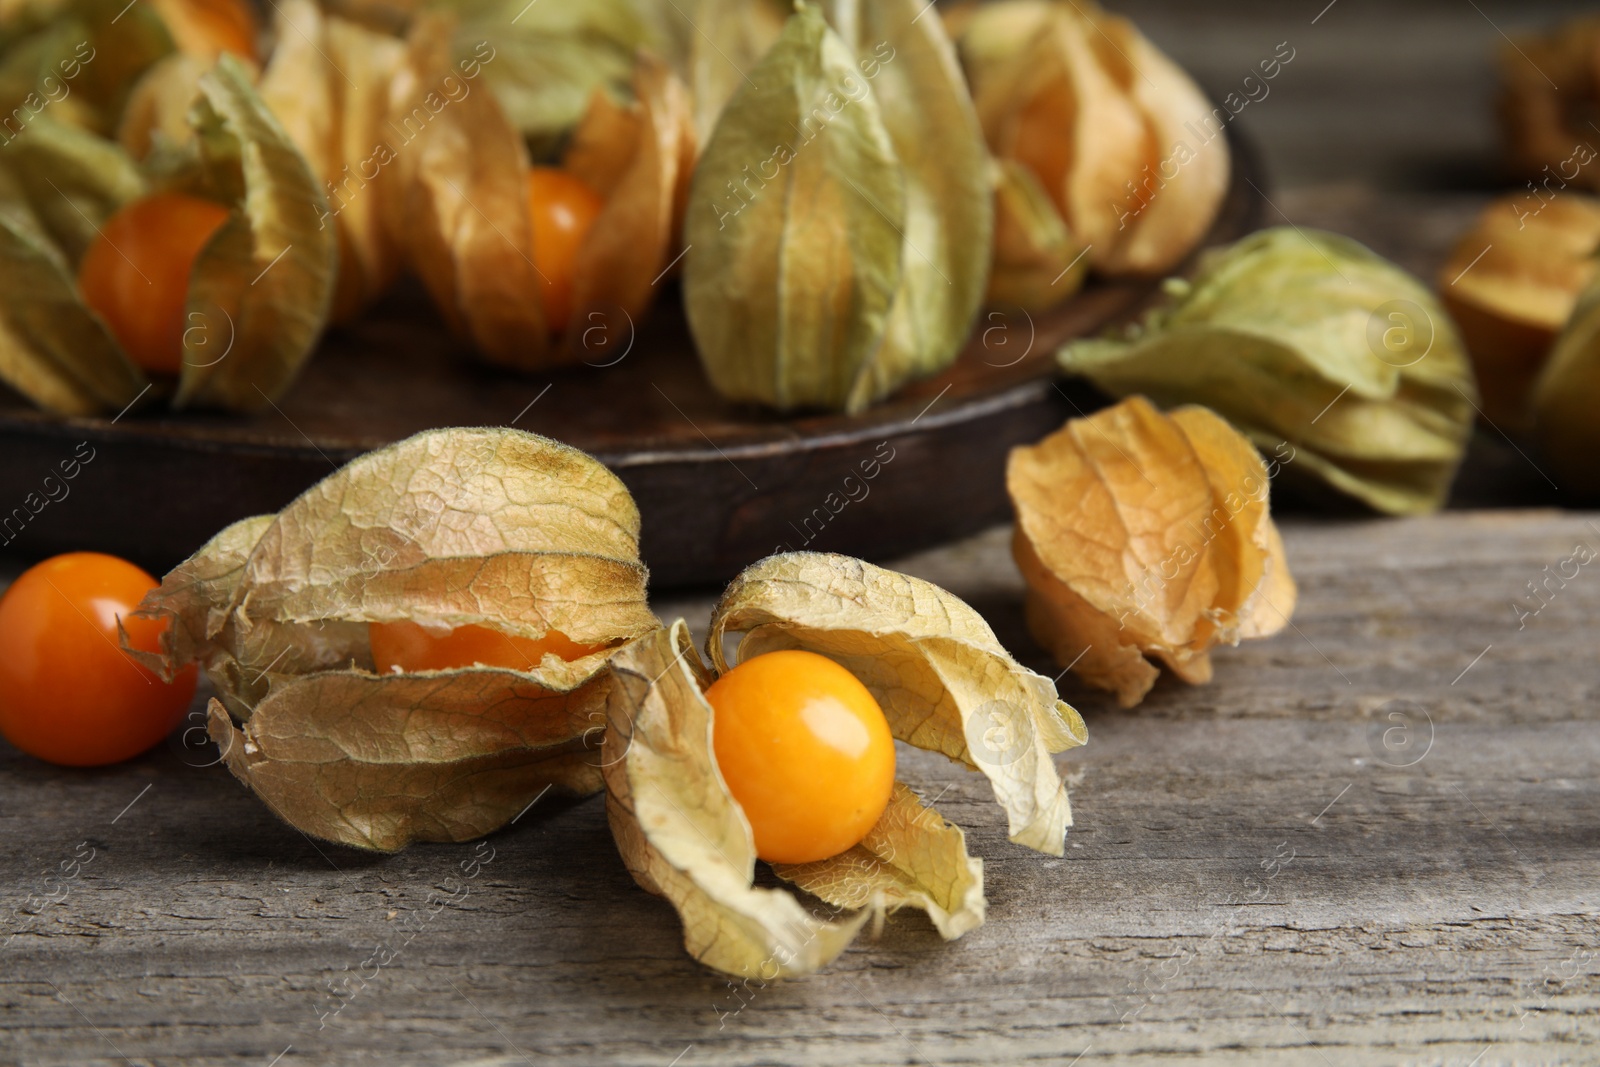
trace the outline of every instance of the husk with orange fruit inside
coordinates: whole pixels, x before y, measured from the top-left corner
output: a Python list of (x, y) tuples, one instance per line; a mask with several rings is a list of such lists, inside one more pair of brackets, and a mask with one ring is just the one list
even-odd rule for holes
[(1088, 258), (1097, 270), (1112, 275), (1147, 275), (1169, 270), (1188, 255), (1216, 217), (1229, 181), (1230, 155), (1218, 115), (1192, 80), (1126, 19), (1110, 15), (1088, 0), (1002, 0), (993, 4), (959, 6), (950, 17), (986, 139), (995, 156), (1026, 166), (1039, 180), (1073, 237), (1088, 248)]
[(659, 290), (659, 278), (677, 254), (676, 242), (692, 145), (688, 101), (680, 80), (659, 60), (641, 52), (633, 72), (634, 101), (623, 106), (598, 93), (573, 135), (568, 168), (600, 186), (605, 203), (579, 249), (574, 270), (572, 311), (565, 322), (552, 322), (546, 313), (532, 241), (528, 187), (530, 156), (524, 139), (499, 101), (488, 92), (474, 91), (448, 98), (439, 89), (453, 69), (450, 19), (432, 14), (418, 18), (397, 85), (394, 121), (417, 131), (396, 153), (396, 186), (391, 227), (445, 318), (486, 362), (526, 370), (582, 361), (595, 355), (584, 347), (597, 316), (609, 344), (639, 324)]
[(852, 672), (880, 703), (894, 737), (983, 774), (1008, 819), (1010, 840), (1045, 853), (1060, 856), (1071, 817), (1067, 794), (1051, 755), (1084, 743), (1087, 734), (1075, 710), (1057, 699), (1051, 681), (1016, 664), (969, 605), (930, 583), (840, 555), (784, 553), (752, 565), (727, 588), (713, 612), (706, 644), (712, 663), (703, 663), (682, 620), (618, 650), (613, 659), (604, 756), (608, 817), (621, 855), (639, 885), (670, 900), (683, 922), (686, 949), (701, 963), (727, 973), (766, 980), (815, 972), (843, 952), (870, 916), (907, 907), (923, 909), (946, 940), (959, 937), (984, 922), (983, 862), (967, 853), (965, 835), (901, 781), (879, 820), (860, 843), (838, 855), (809, 864), (772, 866), (774, 873), (827, 906), (818, 914), (788, 890), (755, 885), (756, 853), (750, 825), (721, 774), (712, 742), (715, 712), (703, 693), (729, 667), (723, 639), (740, 633), (739, 661), (780, 649), (802, 649), (828, 657)]
[[(218, 692), (209, 707), (209, 730), (229, 768), (284, 820), (309, 835), (359, 848), (391, 852), (414, 840), (467, 840), (506, 824), (547, 786), (579, 796), (600, 789), (599, 737), (604, 728), (605, 674), (609, 650), (659, 626), (645, 605), (646, 570), (638, 558), (639, 513), (623, 485), (594, 459), (567, 446), (513, 429), (432, 430), (358, 458), (314, 486), (278, 513), (235, 522), (166, 576), (139, 611), (169, 622), (155, 666), (168, 672), (198, 662)], [(397, 621), (445, 632), (472, 625), (521, 639), (563, 634), (582, 652), (570, 661), (553, 652), (517, 665), (376, 673), (369, 627)]]

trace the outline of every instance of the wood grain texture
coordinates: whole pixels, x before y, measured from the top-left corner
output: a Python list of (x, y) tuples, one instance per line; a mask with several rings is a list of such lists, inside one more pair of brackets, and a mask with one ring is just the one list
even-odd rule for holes
[[(687, 960), (671, 908), (634, 887), (610, 843), (600, 803), (539, 804), (485, 845), (421, 846), (385, 859), (314, 844), (277, 822), (221, 769), (189, 766), (215, 757), (174, 744), (121, 767), (90, 773), (54, 769), (0, 748), (0, 865), (6, 922), (0, 956), (0, 1063), (268, 1064), (525, 1062), (668, 1064), (1074, 1063), (1476, 1063), (1594, 1062), (1600, 1055), (1600, 679), (1596, 664), (1600, 560), (1581, 569), (1519, 631), (1511, 603), (1580, 542), (1600, 549), (1600, 515), (1530, 512), (1286, 525), (1288, 553), (1303, 594), (1293, 630), (1217, 654), (1216, 681), (1199, 689), (1162, 679), (1145, 705), (1128, 713), (1064, 680), (1089, 725), (1090, 744), (1057, 759), (1073, 784), (1075, 823), (1064, 859), (1045, 858), (1006, 843), (1003, 817), (980, 778), (923, 752), (905, 755), (901, 774), (967, 830), (987, 869), (989, 923), (948, 945), (915, 913), (891, 917), (881, 941), (861, 940), (830, 971), (801, 981), (737, 989)], [(899, 564), (968, 598), (1030, 665), (1047, 669), (1025, 631), (1004, 528)], [(658, 602), (659, 614), (688, 617), (703, 635), (710, 596)], [(96, 851), (75, 877), (42, 881), (83, 842)], [(328, 985), (348, 978), (355, 993), (336, 1016)], [(394, 958), (355, 979), (378, 945)], [(27, 896), (63, 898), (26, 915)]]

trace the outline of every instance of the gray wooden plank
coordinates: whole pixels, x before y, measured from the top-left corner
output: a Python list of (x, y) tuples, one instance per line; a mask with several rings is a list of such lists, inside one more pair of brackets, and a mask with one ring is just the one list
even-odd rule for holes
[[(1143, 707), (1124, 713), (1066, 679), (1061, 685), (1089, 721), (1090, 745), (1058, 758), (1073, 783), (1076, 822), (1061, 860), (1013, 847), (982, 781), (927, 753), (905, 754), (901, 773), (968, 831), (987, 868), (990, 922), (948, 945), (915, 913), (891, 917), (881, 941), (861, 940), (829, 972), (776, 986), (736, 988), (685, 958), (671, 908), (634, 887), (610, 844), (600, 803), (542, 804), (488, 842), (494, 858), (465, 878), (476, 845), (424, 846), (384, 859), (312, 843), (278, 823), (225, 773), (171, 747), (105, 772), (68, 772), (0, 751), (0, 853), (8, 940), (0, 950), (0, 1060), (9, 1062), (241, 1064), (518, 1062), (696, 1064), (1081, 1063), (1502, 1063), (1594, 1060), (1600, 1053), (1600, 745), (1594, 620), (1600, 612), (1600, 576), (1589, 565), (1520, 630), (1509, 603), (1579, 541), (1600, 547), (1600, 517), (1549, 512), (1460, 514), (1421, 520), (1289, 523), (1285, 538), (1303, 596), (1294, 631), (1219, 653), (1215, 682), (1197, 689), (1163, 680)], [(1010, 645), (1043, 669), (1021, 626), (1018, 579), (1003, 529), (901, 564), (971, 600)], [(59, 901), (28, 917), (15, 909), (81, 841), (97, 851)], [(378, 944), (395, 953), (334, 1016), (327, 986), (359, 972)], [(1384, 747), (1390, 702), (1405, 699), (1414, 744)], [(660, 602), (704, 629), (708, 597)]]

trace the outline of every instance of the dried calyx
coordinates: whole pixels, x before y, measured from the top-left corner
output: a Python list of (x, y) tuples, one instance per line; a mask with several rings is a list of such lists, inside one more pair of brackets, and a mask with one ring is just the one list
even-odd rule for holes
[(858, 412), (903, 384), (947, 367), (964, 343), (987, 286), (987, 256), (972, 253), (991, 246), (993, 207), (988, 162), (970, 99), (941, 24), (913, 0), (803, 4), (789, 17), (777, 39), (720, 110), (694, 174), (686, 220), (685, 304), (703, 365), (719, 393), (785, 410), (813, 407)]
[(1320, 231), (1284, 226), (1259, 232), (1229, 246), (1204, 253), (1193, 280), (1171, 283), (1167, 301), (1122, 335), (1068, 343), (1057, 356), (1063, 371), (1086, 377), (1115, 396), (1142, 394), (1162, 408), (1192, 403), (1206, 405), (1283, 463), (1285, 478), (1313, 491), (1325, 484), (1387, 514), (1416, 514), (1441, 507), (1472, 431), (1477, 396), (1473, 376), (1455, 328), (1434, 297), (1415, 279), (1351, 239)]
[(670, 900), (683, 920), (687, 950), (698, 960), (724, 972), (767, 979), (815, 971), (842, 952), (874, 909), (922, 908), (945, 938), (957, 937), (983, 922), (982, 862), (966, 853), (964, 834), (899, 783), (882, 817), (859, 844), (828, 860), (773, 868), (777, 874), (832, 907), (828, 917), (813, 916), (789, 891), (754, 886), (756, 851), (749, 823), (726, 786), (711, 743), (714, 712), (702, 694), (728, 666), (722, 651), (724, 635), (741, 632), (740, 659), (789, 648), (819, 653), (847, 668), (876, 697), (896, 738), (982, 772), (1008, 817), (1012, 841), (1060, 856), (1071, 811), (1051, 754), (1083, 743), (1087, 736), (1077, 712), (1056, 699), (1051, 682), (1012, 661), (977, 614), (952, 595), (926, 582), (842, 556), (792, 552), (749, 567), (726, 591), (713, 613), (707, 644), (713, 664), (703, 664), (682, 621), (619, 650), (614, 657), (604, 757), (608, 811), (619, 850), (638, 883)]
[[(310, 353), (330, 313), (338, 254), (332, 229), (319, 225), (327, 206), (320, 184), (251, 84), (250, 70), (229, 54), (196, 79), (194, 105), (185, 111), (188, 134), (184, 145), (140, 165), (116, 141), (42, 115), (0, 157), (0, 378), (41, 407), (63, 414), (88, 414), (121, 410), (145, 395), (150, 382), (117, 340), (99, 309), (90, 309), (75, 275), (92, 241), (116, 212), (156, 192), (179, 193), (231, 209), (226, 219), (201, 248), (188, 275), (182, 331), (174, 405), (245, 410), (260, 408), (287, 389)], [(214, 354), (226, 344), (226, 359)]]
[(1028, 586), (1027, 617), (1030, 630), (1058, 663), (1091, 684), (1112, 691), (1124, 708), (1139, 703), (1157, 679), (1153, 658), (1193, 685), (1211, 680), (1211, 648), (1272, 634), (1286, 626), (1297, 597), (1281, 538), (1269, 514), (1269, 471), (1249, 441), (1205, 407), (1182, 407), (1166, 416), (1137, 396), (1087, 418), (1074, 420), (1035, 445), (1014, 449), (1008, 462), (1007, 486), (1017, 513), (1014, 553)]
[(1185, 257), (1213, 223), (1227, 187), (1231, 160), (1222, 130), (1233, 112), (1211, 106), (1190, 78), (1125, 19), (1105, 14), (1092, 0), (1004, 0), (956, 11), (951, 18), (986, 139), (995, 156), (1025, 166), (1039, 181), (1073, 237), (1088, 248), (1087, 258), (1101, 271), (1113, 274), (1151, 274), (1169, 270)]
[(524, 370), (583, 361), (598, 355), (583, 349), (584, 325), (598, 321), (608, 334), (620, 335), (639, 323), (661, 287), (657, 283), (676, 257), (688, 177), (695, 153), (687, 94), (680, 79), (660, 60), (642, 51), (632, 64), (631, 102), (620, 104), (598, 87), (572, 134), (565, 165), (603, 196), (604, 204), (579, 247), (573, 267), (571, 309), (565, 318), (547, 304), (548, 278), (536, 264), (529, 198), (530, 152), (513, 113), (491, 92), (458, 89), (447, 101), (440, 93), (460, 83), (453, 46), (454, 22), (440, 13), (418, 19), (397, 84), (397, 114), (413, 133), (396, 156), (393, 232), (400, 236), (410, 265), (422, 279), (448, 323), (488, 362)]
[(1529, 398), (1533, 382), (1577, 302), (1579, 295), (1596, 274), (1596, 253), (1600, 248), (1600, 201), (1580, 193), (1564, 192), (1557, 194), (1516, 193), (1497, 199), (1485, 208), (1472, 229), (1462, 237), (1436, 277), (1440, 296), (1459, 327), (1475, 369), (1485, 418), (1505, 431), (1526, 430), (1530, 423)]
[[(229, 767), (284, 819), (309, 834), (361, 848), (394, 850), (413, 840), (467, 840), (504, 825), (547, 785), (585, 794), (601, 788), (597, 742), (603, 722), (605, 652), (658, 626), (645, 604), (645, 570), (637, 557), (638, 512), (622, 484), (593, 459), (567, 446), (515, 430), (429, 431), (362, 457), (307, 491), (280, 513), (236, 522), (164, 578), (140, 610), (172, 621), (165, 643), (164, 670), (198, 661), (216, 688), (209, 725)], [(370, 625), (418, 621), (439, 631), (472, 626), (519, 638), (541, 638), (554, 631), (593, 651), (568, 661), (553, 653), (516, 667), (471, 666), (380, 674), (373, 669)]]

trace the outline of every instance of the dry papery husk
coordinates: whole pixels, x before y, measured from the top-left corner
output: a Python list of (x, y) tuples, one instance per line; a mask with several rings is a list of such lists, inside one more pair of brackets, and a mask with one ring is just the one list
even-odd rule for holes
[(396, 147), (399, 190), (390, 229), (406, 239), (408, 259), (455, 331), (471, 340), (483, 360), (525, 371), (609, 355), (584, 349), (585, 325), (601, 325), (612, 339), (637, 326), (659, 289), (659, 276), (674, 258), (693, 148), (689, 101), (681, 80), (657, 59), (641, 51), (635, 65), (632, 104), (617, 104), (598, 91), (574, 134), (569, 168), (603, 192), (606, 201), (576, 257), (571, 318), (551, 323), (543, 307), (538, 271), (533, 261), (527, 178), (530, 159), (522, 135), (487, 87), (475, 87), (453, 99), (444, 95), (445, 79), (460, 81), (451, 53), (452, 28), (448, 17), (431, 13), (418, 18), (397, 84), (392, 124), (405, 128), (404, 142)]
[(683, 621), (620, 649), (614, 657), (604, 756), (608, 813), (620, 853), (641, 887), (667, 897), (683, 919), (686, 948), (700, 962), (727, 973), (768, 979), (814, 972), (840, 955), (873, 911), (921, 907), (944, 937), (952, 940), (983, 922), (982, 861), (966, 854), (964, 833), (898, 782), (886, 812), (860, 845), (820, 863), (774, 866), (775, 873), (832, 907), (832, 915), (817, 917), (786, 890), (753, 886), (756, 856), (750, 827), (716, 765), (712, 742), (713, 712), (702, 693), (727, 666), (722, 650), (724, 635), (743, 632), (740, 659), (779, 649), (805, 648), (847, 667), (877, 697), (896, 739), (936, 752), (986, 775), (1008, 816), (1012, 841), (1060, 856), (1071, 808), (1050, 754), (1084, 743), (1087, 734), (1076, 711), (1056, 699), (1052, 683), (1012, 661), (979, 616), (956, 597), (926, 582), (842, 556), (792, 552), (756, 563), (732, 583), (715, 609), (707, 643), (713, 666), (702, 663)]
[(1044, 310), (1080, 289), (1086, 279), (1089, 265), (1085, 246), (1075, 239), (1032, 171), (1013, 160), (998, 160), (995, 167), (995, 228), (994, 253), (986, 299), (990, 306), (1019, 307), (1027, 311)]
[(1519, 175), (1543, 184), (1554, 179), (1557, 189), (1567, 184), (1591, 190), (1600, 189), (1600, 164), (1595, 160), (1600, 139), (1590, 124), (1600, 101), (1600, 17), (1587, 15), (1569, 20), (1545, 33), (1520, 33), (1506, 39), (1497, 56), (1501, 86), (1498, 113), (1511, 168)]
[(1484, 416), (1503, 430), (1523, 430), (1530, 424), (1528, 403), (1531, 386), (1584, 288), (1596, 274), (1596, 253), (1600, 248), (1600, 199), (1568, 191), (1545, 198), (1528, 191), (1499, 198), (1486, 207), (1471, 230), (1463, 236), (1436, 277), (1441, 298), (1458, 326), (1474, 365)]
[[(701, 361), (713, 386), (725, 397), (786, 410), (817, 408), (858, 412), (913, 380), (945, 370), (964, 346), (985, 293), (993, 228), (993, 201), (987, 152), (952, 47), (937, 18), (919, 19), (924, 7), (913, 0), (833, 1), (795, 6), (777, 37), (721, 108), (697, 165), (686, 217), (685, 308)], [(737, 11), (760, 11), (770, 12), (768, 5), (732, 4)]]
[(341, 266), (332, 311), (333, 322), (353, 319), (383, 293), (398, 273), (401, 254), (385, 226), (386, 205), (394, 180), (394, 134), (388, 123), (391, 88), (405, 54), (404, 42), (347, 20), (325, 15), (313, 0), (282, 0), (275, 4), (278, 43), (260, 81), (260, 94), (326, 189), (330, 214), (319, 222), (337, 229)]
[(1108, 15), (1090, 0), (1003, 0), (960, 12), (953, 25), (984, 133), (994, 155), (1023, 164), (1037, 176), (1075, 238), (1089, 247), (1088, 257), (1097, 270), (1113, 275), (1160, 273), (1180, 263), (1210, 227), (1228, 186), (1231, 158), (1221, 129), (1230, 114), (1212, 107), (1191, 79), (1125, 19)]
[(308, 834), (360, 848), (393, 851), (414, 840), (460, 841), (483, 835), (509, 821), (546, 786), (582, 795), (601, 787), (597, 742), (604, 719), (606, 650), (566, 662), (551, 654), (521, 670), (482, 667), (376, 675), (367, 624), (408, 620), (445, 629), (472, 624), (535, 639), (554, 629), (585, 645), (616, 646), (659, 626), (645, 604), (646, 572), (638, 557), (639, 513), (622, 483), (589, 455), (535, 435), (504, 429), (455, 429), (426, 432), (352, 461), (273, 516), (258, 516), (229, 526), (165, 577), (140, 607), (141, 614), (170, 621), (158, 665), (167, 671), (198, 661), (218, 691), (209, 711), (210, 731), (230, 769), (286, 821)]
[(1286, 626), (1297, 599), (1281, 538), (1269, 514), (1268, 472), (1252, 444), (1209, 409), (1191, 405), (1163, 415), (1142, 397), (1133, 397), (1087, 418), (1074, 420), (1035, 445), (1014, 449), (1008, 461), (1007, 486), (1018, 515), (1013, 551), (1028, 585), (1027, 618), (1030, 629), (1057, 661), (1091, 684), (1112, 691), (1123, 708), (1139, 704), (1159, 674), (1147, 657), (1162, 661), (1183, 680), (1197, 685), (1211, 679), (1210, 648), (1276, 632)]
[(0, 155), (0, 378), (45, 410), (74, 415), (111, 412), (160, 395), (122, 350), (99, 316), (84, 304), (75, 278), (79, 261), (112, 213), (149, 192), (174, 189), (230, 206), (232, 214), (200, 252), (191, 271), (185, 309), (184, 353), (173, 405), (248, 410), (264, 406), (287, 389), (309, 356), (327, 320), (338, 260), (333, 232), (318, 225), (327, 203), (304, 159), (255, 91), (249, 70), (229, 54), (194, 78), (194, 97), (184, 109), (184, 149), (158, 167), (140, 166), (119, 142), (42, 115)]

